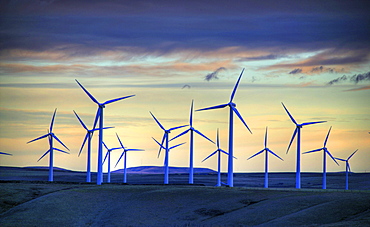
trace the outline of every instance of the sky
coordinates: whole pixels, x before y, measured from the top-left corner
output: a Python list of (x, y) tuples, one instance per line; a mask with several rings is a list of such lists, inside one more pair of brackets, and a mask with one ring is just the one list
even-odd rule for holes
[[(327, 147), (334, 157), (345, 158), (358, 149), (350, 162), (352, 172), (370, 172), (370, 51), (370, 28), (369, 1), (321, 1), (251, 1), (154, 1), (95, 1), (79, 0), (51, 1), (11, 0), (0, 2), (0, 150), (13, 156), (0, 155), (0, 166), (48, 166), (48, 156), (37, 162), (49, 147), (46, 139), (27, 144), (31, 140), (47, 133), (53, 112), (58, 108), (53, 132), (70, 148), (70, 154), (55, 152), (54, 166), (81, 171), (86, 170), (86, 149), (78, 156), (85, 132), (72, 111), (77, 112), (88, 127), (92, 127), (97, 107), (76, 83), (75, 78), (100, 102), (128, 95), (136, 96), (105, 106), (104, 125), (116, 127), (104, 131), (104, 141), (110, 148), (119, 146), (116, 133), (127, 148), (140, 148), (146, 151), (128, 153), (128, 167), (150, 165), (163, 166), (163, 152), (158, 159), (158, 146), (151, 138), (162, 139), (162, 131), (150, 115), (150, 110), (166, 128), (187, 124), (192, 99), (196, 109), (227, 103), (238, 76), (245, 69), (234, 99), (238, 109), (251, 130), (252, 135), (236, 117), (234, 123), (234, 168), (235, 172), (263, 172), (263, 155), (247, 160), (250, 156), (263, 149), (265, 130), (268, 126), (268, 147), (285, 160), (270, 157), (269, 171), (295, 172), (296, 143), (285, 153), (295, 127), (282, 106), (282, 101), (298, 122), (327, 121), (326, 123), (307, 126), (302, 129), (302, 152), (322, 147), (328, 130), (332, 128)], [(228, 109), (194, 112), (194, 127), (213, 140), (219, 127), (221, 148), (228, 150)], [(195, 167), (218, 169), (216, 157), (200, 162), (217, 148), (203, 137), (195, 136)], [(170, 152), (170, 166), (189, 166), (189, 135), (171, 141), (171, 145), (188, 142)], [(322, 172), (322, 152), (302, 155), (302, 172)], [(114, 167), (121, 153), (117, 150), (112, 152), (112, 169), (123, 168), (123, 162)], [(338, 166), (328, 158), (328, 171), (345, 171), (345, 164)], [(97, 132), (93, 140), (93, 170), (96, 171)], [(227, 157), (223, 156), (222, 170), (227, 171)], [(184, 130), (179, 129), (171, 133), (171, 138)], [(64, 148), (58, 143), (57, 148)]]

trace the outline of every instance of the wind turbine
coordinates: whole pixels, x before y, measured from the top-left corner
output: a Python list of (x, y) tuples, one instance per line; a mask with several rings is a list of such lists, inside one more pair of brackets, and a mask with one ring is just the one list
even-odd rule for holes
[(8, 153), (2, 152), (0, 152), (0, 154), (4, 155), (8, 155), (11, 156), (13, 155)]
[(168, 148), (169, 147), (165, 147), (160, 143), (154, 138), (152, 136), (152, 138), (160, 147), (159, 154), (158, 152), (158, 156), (159, 158), (161, 149), (167, 150), (166, 151), (164, 165), (165, 173), (164, 184), (168, 184), (169, 182), (168, 178), (169, 172), (169, 151), (173, 149), (186, 143), (186, 142), (178, 144)]
[(212, 153), (204, 159), (201, 161), (203, 162), (209, 158), (217, 153), (218, 153), (218, 178), (216, 186), (220, 187), (222, 183), (223, 184), (221, 181), (221, 152), (227, 155), (229, 155), (230, 154), (220, 148), (219, 135), (219, 129), (217, 129), (217, 139), (216, 143), (217, 147), (217, 150)]
[(193, 125), (193, 101), (192, 99), (190, 114), (190, 118), (189, 123), (190, 127), (186, 130), (173, 138), (169, 141), (171, 141), (181, 136), (186, 134), (186, 133), (190, 132), (190, 152), (189, 171), (189, 184), (193, 184), (194, 180), (193, 181), (194, 171), (193, 166), (194, 147), (194, 143), (193, 139), (194, 135), (194, 132), (198, 134), (204, 138), (214, 143), (214, 142), (199, 131), (194, 128)]
[[(81, 153), (86, 142), (87, 141), (88, 141), (87, 156), (87, 171), (86, 182), (91, 182), (91, 142), (93, 135), (94, 131), (100, 130), (99, 128), (95, 128), (99, 117), (99, 109), (98, 109), (94, 122), (92, 129), (89, 130), (87, 127), (75, 111), (73, 110), (74, 113), (83, 127), (86, 131), (86, 135), (84, 139), (78, 155), (79, 157)], [(105, 127), (102, 129), (107, 129), (112, 128), (114, 127)]]
[(282, 104), (283, 106), (293, 123), (296, 125), (296, 128), (291, 139), (288, 147), (286, 153), (288, 153), (290, 147), (296, 135), (297, 135), (297, 151), (296, 170), (296, 188), (301, 188), (301, 180), (300, 171), (301, 173), (300, 166), (300, 156), (301, 150), (300, 152), (301, 146), (300, 147), (301, 141), (301, 128), (306, 125), (316, 124), (319, 123), (323, 123), (327, 121), (310, 122), (302, 123), (303, 124), (298, 124), (289, 112), (288, 110), (282, 102)]
[(144, 151), (144, 149), (129, 149), (125, 147), (124, 146), (121, 141), (117, 133), (116, 134), (116, 135), (118, 139), (122, 149), (123, 149), (123, 151), (115, 166), (116, 167), (119, 162), (124, 155), (124, 176), (123, 183), (127, 183), (127, 173), (126, 169), (127, 157), (127, 152), (130, 151)]
[(264, 184), (264, 188), (268, 188), (268, 153), (270, 153), (272, 154), (281, 160), (284, 161), (284, 160), (267, 147), (267, 128), (266, 126), (265, 138), (264, 145), (264, 149), (263, 149), (250, 157), (246, 160), (248, 160), (264, 152), (265, 152), (265, 173)]
[[(169, 180), (168, 181), (169, 171), (169, 150), (172, 148), (179, 146), (179, 145), (169, 148), (169, 133), (173, 130), (184, 127), (189, 126), (187, 125), (179, 126), (168, 129), (165, 129), (160, 122), (156, 119), (154, 115), (150, 112), (150, 113), (153, 118), (164, 132), (163, 139), (162, 137), (162, 142), (158, 144), (160, 145), (158, 157), (159, 157), (162, 147), (166, 152), (165, 154), (164, 169), (165, 174), (164, 175), (164, 184), (168, 184)], [(163, 144), (165, 141), (165, 146), (163, 146)], [(159, 142), (155, 140), (157, 143)]]
[(322, 149), (323, 153), (323, 176), (322, 185), (322, 189), (326, 189), (326, 154), (328, 154), (333, 160), (337, 165), (339, 165), (338, 163), (328, 150), (326, 147), (326, 144), (328, 140), (330, 133), (332, 127), (330, 127), (330, 128), (327, 135), (322, 148), (317, 149), (305, 152), (303, 154), (311, 153), (321, 151)]
[(346, 180), (345, 189), (348, 190), (348, 186), (349, 182), (348, 177), (348, 173), (351, 172), (350, 166), (349, 163), (350, 158), (358, 151), (358, 149), (352, 153), (347, 159), (335, 158), (335, 159), (346, 162)]
[(200, 111), (213, 109), (217, 109), (224, 108), (228, 106), (230, 108), (229, 113), (229, 148), (228, 167), (228, 183), (229, 187), (233, 187), (233, 113), (235, 113), (243, 123), (248, 130), (252, 133), (239, 112), (236, 108), (236, 104), (232, 102), (234, 97), (241, 78), (244, 71), (244, 69), (243, 69), (235, 85), (231, 95), (229, 103), (219, 105), (201, 109), (196, 110), (196, 111)]
[(107, 150), (107, 152), (103, 161), (103, 165), (106, 160), (108, 157), (108, 175), (107, 182), (110, 183), (111, 178), (110, 173), (111, 175), (110, 166), (111, 166), (110, 163), (110, 155), (111, 151), (119, 149), (121, 149), (121, 147), (115, 148), (108, 148), (106, 144), (103, 141), (103, 144)]
[(102, 168), (102, 161), (103, 153), (102, 149), (103, 139), (103, 110), (105, 107), (105, 105), (121, 100), (135, 96), (136, 95), (131, 95), (114, 99), (109, 100), (102, 103), (100, 103), (81, 85), (76, 79), (76, 81), (79, 85), (85, 92), (90, 98), (90, 99), (98, 105), (99, 123), (99, 133), (98, 152), (98, 162), (97, 167), (98, 165), (97, 181), (97, 185), (101, 185), (103, 177)]
[(47, 134), (44, 135), (28, 142), (26, 143), (30, 143), (47, 137), (49, 142), (49, 150), (44, 153), (38, 160), (39, 161), (46, 155), (49, 153), (50, 153), (49, 158), (49, 181), (53, 182), (53, 151), (56, 150), (65, 153), (69, 154), (69, 153), (60, 149), (56, 148), (53, 147), (53, 139), (55, 139), (56, 140), (68, 150), (69, 150), (67, 146), (62, 143), (62, 142), (52, 131), (56, 113), (57, 109), (55, 109), (51, 122), (50, 127)]

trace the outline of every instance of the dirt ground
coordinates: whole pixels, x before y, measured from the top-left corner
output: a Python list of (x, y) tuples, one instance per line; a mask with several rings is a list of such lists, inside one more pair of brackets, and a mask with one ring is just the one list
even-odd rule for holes
[[(289, 187), (291, 179), (289, 174), (279, 174), (271, 178), (271, 185), (280, 185), (280, 188), (274, 188), (266, 190), (254, 185), (263, 183), (263, 179), (258, 175), (236, 175), (235, 180), (239, 184), (249, 184), (232, 188), (224, 187), (202, 186), (207, 184), (213, 185), (215, 179), (214, 175), (197, 176), (195, 181), (201, 181), (206, 183), (193, 185), (186, 185), (187, 176), (177, 175), (170, 175), (170, 185), (161, 185), (162, 175), (129, 176), (132, 184), (115, 183), (99, 185), (75, 182), (85, 178), (83, 173), (57, 171), (55, 178), (60, 180), (68, 177), (70, 181), (50, 183), (39, 178), (47, 178), (47, 172), (43, 171), (12, 171), (8, 173), (1, 168), (0, 179), (0, 226), (370, 226), (370, 193), (368, 189), (369, 183), (364, 189), (347, 191), (334, 189), (320, 190), (320, 176), (312, 175), (304, 176), (310, 183), (304, 183), (306, 188), (299, 190)], [(368, 184), (368, 175), (352, 177), (352, 186)], [(139, 185), (140, 181), (152, 179), (152, 185)], [(335, 178), (339, 176), (338, 183), (342, 181), (340, 174), (327, 179), (335, 182)], [(121, 181), (122, 175), (112, 177), (112, 181)]]

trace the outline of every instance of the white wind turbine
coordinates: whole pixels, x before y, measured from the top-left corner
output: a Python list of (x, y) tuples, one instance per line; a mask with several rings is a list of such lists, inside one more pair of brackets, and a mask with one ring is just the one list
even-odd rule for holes
[(39, 161), (46, 155), (49, 153), (50, 153), (49, 158), (49, 181), (53, 181), (53, 155), (54, 155), (53, 151), (56, 150), (65, 153), (69, 154), (69, 153), (60, 149), (53, 147), (53, 139), (55, 139), (56, 140), (68, 150), (69, 150), (56, 135), (52, 131), (56, 113), (57, 109), (55, 109), (51, 122), (48, 132), (49, 133), (42, 136), (28, 142), (26, 143), (30, 143), (47, 137), (49, 142), (49, 150), (44, 153), (38, 160)]
[(264, 152), (265, 152), (265, 171), (264, 184), (264, 188), (268, 188), (268, 153), (270, 153), (272, 154), (283, 161), (285, 161), (284, 160), (267, 147), (267, 126), (266, 128), (264, 144), (264, 149), (263, 149), (250, 157), (246, 160), (248, 160)]
[(194, 132), (213, 143), (215, 143), (214, 142), (199, 131), (194, 128), (193, 125), (193, 102), (192, 100), (190, 114), (190, 118), (189, 122), (190, 126), (188, 129), (176, 136), (169, 141), (171, 141), (181, 136), (186, 134), (186, 133), (190, 132), (190, 152), (189, 171), (189, 184), (193, 184), (194, 180), (194, 163), (193, 165), (194, 159), (194, 141), (193, 136), (194, 138)]
[[(180, 146), (178, 145), (170, 148), (169, 145), (169, 133), (173, 130), (184, 127), (189, 126), (187, 125), (179, 126), (168, 129), (165, 129), (160, 122), (156, 119), (154, 115), (150, 112), (150, 113), (153, 118), (164, 132), (164, 133), (161, 144), (160, 142), (159, 144), (158, 141), (154, 140), (160, 145), (158, 157), (159, 157), (161, 149), (165, 149), (166, 153), (165, 152), (164, 169), (164, 184), (168, 184), (169, 180), (168, 181), (169, 173), (169, 150), (175, 147)], [(165, 146), (163, 146), (163, 144), (165, 141)]]
[(231, 95), (229, 103), (219, 105), (201, 109), (196, 110), (196, 111), (200, 111), (213, 109), (217, 109), (224, 108), (228, 106), (230, 108), (229, 111), (229, 145), (228, 149), (229, 154), (228, 161), (228, 182), (229, 187), (233, 187), (233, 114), (235, 113), (243, 123), (248, 130), (252, 133), (239, 112), (236, 108), (236, 104), (232, 102), (239, 84), (241, 78), (244, 71), (244, 69), (243, 69), (235, 85)]
[(102, 103), (100, 103), (81, 85), (76, 79), (76, 81), (79, 85), (85, 92), (90, 98), (90, 99), (98, 105), (99, 125), (99, 133), (98, 152), (98, 161), (97, 165), (98, 169), (97, 178), (97, 185), (101, 185), (103, 177), (102, 167), (103, 147), (103, 110), (105, 107), (105, 105), (121, 100), (135, 96), (136, 95), (132, 95), (118, 98), (109, 100)]
[(105, 162), (108, 157), (108, 171), (107, 182), (110, 183), (111, 179), (111, 173), (110, 169), (111, 163), (110, 165), (111, 159), (110, 154), (113, 150), (122, 149), (121, 147), (115, 148), (108, 148), (106, 144), (103, 141), (103, 144), (107, 150), (107, 152), (103, 161), (103, 163)]
[[(167, 146), (165, 147), (163, 146), (163, 142), (162, 144), (158, 142), (155, 138), (152, 137), (152, 138), (160, 147), (159, 154), (158, 152), (158, 156), (159, 158), (161, 149), (167, 150), (166, 151), (164, 163), (165, 172), (164, 183), (164, 184), (168, 184), (169, 182), (169, 176), (168, 178), (169, 172), (169, 151), (173, 149), (186, 143), (186, 142), (178, 144), (168, 148)], [(167, 144), (168, 146), (168, 143)]]
[(121, 141), (117, 133), (116, 134), (116, 135), (118, 139), (122, 149), (123, 149), (123, 151), (117, 162), (115, 166), (116, 167), (119, 162), (124, 155), (124, 176), (123, 183), (127, 183), (127, 173), (126, 169), (127, 170), (126, 166), (127, 162), (127, 155), (128, 151), (144, 151), (144, 149), (129, 149), (125, 147), (124, 146)]
[(326, 155), (328, 154), (333, 160), (337, 165), (339, 165), (338, 163), (326, 147), (326, 144), (328, 140), (330, 133), (332, 127), (330, 127), (330, 128), (327, 135), (322, 148), (317, 149), (305, 152), (303, 154), (311, 153), (321, 151), (322, 149), (323, 153), (323, 174), (322, 185), (322, 189), (326, 189)]
[(349, 172), (351, 172), (350, 166), (349, 163), (350, 158), (352, 158), (352, 157), (358, 150), (358, 149), (352, 153), (347, 159), (335, 158), (336, 159), (342, 161), (344, 161), (346, 164), (346, 174), (345, 189), (348, 190), (349, 186), (348, 188), (349, 182), (349, 175), (348, 177)]
[[(98, 108), (97, 114), (95, 118), (94, 123), (92, 129), (89, 130), (82, 120), (75, 111), (73, 111), (76, 116), (83, 127), (86, 131), (86, 135), (84, 139), (78, 155), (79, 157), (81, 153), (86, 142), (86, 140), (88, 144), (87, 153), (87, 171), (86, 182), (91, 182), (91, 142), (93, 135), (94, 131), (100, 130), (99, 128), (95, 128), (99, 117), (99, 110)], [(102, 129), (107, 129), (112, 128), (114, 127), (105, 127)]]
[(296, 125), (296, 128), (291, 139), (288, 147), (286, 153), (288, 153), (290, 147), (296, 135), (297, 135), (297, 151), (296, 170), (296, 188), (301, 188), (301, 180), (300, 171), (301, 173), (300, 167), (301, 141), (301, 128), (306, 125), (316, 124), (319, 123), (323, 123), (327, 121), (310, 122), (302, 123), (303, 124), (298, 124), (289, 112), (283, 103), (282, 104), (283, 106), (293, 123)]
[(223, 153), (227, 155), (229, 155), (230, 154), (220, 148), (219, 135), (219, 131), (217, 128), (217, 136), (216, 140), (217, 150), (212, 153), (204, 159), (201, 161), (203, 162), (209, 158), (217, 153), (218, 155), (218, 178), (216, 186), (220, 187), (222, 183), (223, 184), (221, 181), (221, 153)]

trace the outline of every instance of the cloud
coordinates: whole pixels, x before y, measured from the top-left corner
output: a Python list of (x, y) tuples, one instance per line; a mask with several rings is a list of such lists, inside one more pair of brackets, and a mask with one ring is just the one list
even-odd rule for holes
[(302, 69), (298, 68), (295, 69), (288, 73), (291, 74), (297, 74), (302, 73)]
[(218, 75), (218, 73), (222, 70), (226, 70), (226, 69), (225, 67), (221, 67), (217, 69), (213, 72), (211, 73), (210, 73), (205, 76), (205, 80), (208, 81), (215, 79), (219, 79), (217, 75)]
[(344, 75), (335, 79), (332, 80), (327, 83), (327, 85), (332, 85), (343, 81), (347, 81), (348, 80), (357, 84), (358, 83), (364, 81), (369, 81), (370, 79), (370, 72), (366, 72), (368, 73), (360, 74), (356, 74), (352, 76), (348, 76)]
[(284, 55), (270, 54), (268, 55), (264, 55), (252, 57), (243, 57), (238, 59), (237, 61), (251, 61), (268, 60), (273, 60), (278, 59), (283, 57), (287, 57)]

